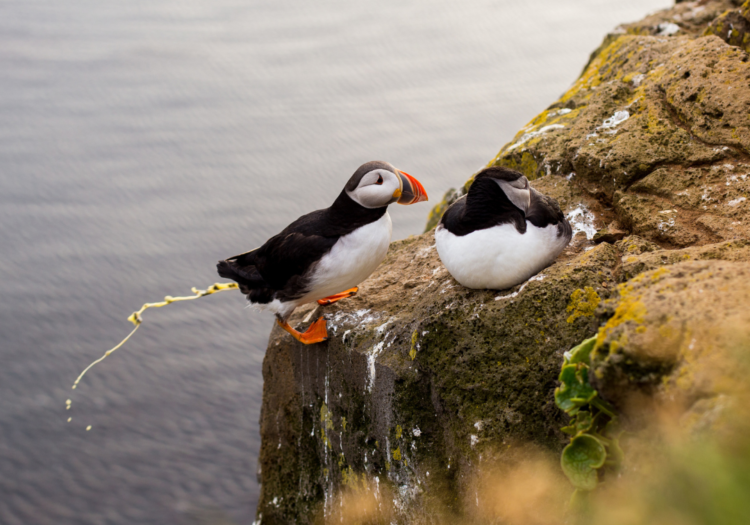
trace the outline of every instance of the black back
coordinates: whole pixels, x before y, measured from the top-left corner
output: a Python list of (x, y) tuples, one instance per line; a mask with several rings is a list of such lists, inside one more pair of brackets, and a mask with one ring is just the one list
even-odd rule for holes
[[(304, 215), (293, 222), (281, 232), (271, 238), (263, 245), (255, 250), (220, 261), (217, 265), (218, 275), (239, 282), (241, 291), (254, 303), (268, 303), (274, 299), (285, 301), (296, 299), (308, 292), (309, 271), (334, 245), (339, 238), (352, 232), (358, 228), (376, 221), (385, 214), (387, 207), (368, 209), (353, 201), (344, 189), (331, 207)], [(356, 184), (367, 171), (359, 175)]]
[(551, 224), (558, 224), (558, 236), (564, 234), (566, 230), (569, 236), (572, 232), (571, 227), (560, 208), (556, 200), (551, 197), (544, 195), (532, 188), (531, 191), (530, 205), (526, 215), (526, 220), (537, 227), (543, 228)]
[(526, 221), (524, 213), (511, 202), (497, 183), (494, 178), (511, 181), (515, 180), (523, 175), (517, 172), (503, 168), (488, 168), (476, 175), (466, 197), (458, 200), (446, 211), (441, 220), (441, 224), (453, 234), (459, 236), (467, 235), (472, 232), (506, 223), (512, 223), (521, 234), (526, 232)]
[(520, 172), (500, 167), (491, 167), (483, 170), (476, 175), (466, 197), (457, 200), (445, 213), (439, 222), (454, 235), (463, 236), (475, 231), (507, 223), (513, 224), (519, 233), (524, 234), (527, 228), (527, 221), (536, 227), (543, 228), (551, 224), (558, 224), (558, 236), (572, 233), (571, 228), (555, 200), (530, 188), (530, 203), (527, 213), (515, 206), (505, 194), (496, 180), (512, 182), (524, 176)]

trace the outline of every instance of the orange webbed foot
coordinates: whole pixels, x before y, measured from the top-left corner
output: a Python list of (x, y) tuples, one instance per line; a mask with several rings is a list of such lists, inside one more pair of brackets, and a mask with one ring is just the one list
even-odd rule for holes
[(306, 345), (319, 343), (328, 340), (326, 320), (322, 317), (321, 317), (310, 325), (308, 329), (303, 333), (298, 332), (287, 323), (277, 319), (277, 323), (286, 331), (292, 335), (297, 340)]
[(343, 299), (354, 296), (358, 291), (358, 287), (354, 287), (343, 292), (321, 299), (317, 300), (318, 304), (321, 305), (326, 306)]

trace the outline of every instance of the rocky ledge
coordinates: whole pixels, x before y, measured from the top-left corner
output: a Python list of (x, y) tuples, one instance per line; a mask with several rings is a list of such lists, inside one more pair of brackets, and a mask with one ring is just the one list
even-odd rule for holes
[[(685, 2), (609, 34), (573, 87), (519, 132), (491, 163), (521, 170), (537, 189), (558, 199), (578, 233), (558, 261), (524, 284), (503, 292), (467, 290), (452, 279), (438, 259), (432, 231), (393, 244), (383, 265), (361, 286), (359, 295), (331, 306), (300, 309), (290, 323), (302, 327), (324, 313), (329, 320), (330, 341), (306, 348), (274, 327), (264, 363), (261, 459), (262, 494), (257, 514), (262, 524), (312, 523), (333, 510), (335, 493), (346, 487), (388, 493), (394, 504), (392, 521), (402, 523), (428, 522), (431, 515), (464, 515), (477, 498), (470, 481), (482, 464), (512, 462), (533, 449), (559, 453), (570, 439), (561, 431), (569, 417), (555, 406), (554, 394), (564, 352), (587, 338), (597, 336), (591, 358), (592, 384), (631, 426), (639, 424), (633, 398), (665, 401), (681, 408), (687, 430), (712, 428), (731, 396), (739, 374), (720, 357), (736, 350), (737, 326), (750, 326), (746, 305), (750, 284), (750, 79), (749, 54), (750, 2), (715, 1)], [(471, 178), (459, 191), (451, 190), (431, 214), (427, 230), (434, 226), (442, 210), (471, 184)]]

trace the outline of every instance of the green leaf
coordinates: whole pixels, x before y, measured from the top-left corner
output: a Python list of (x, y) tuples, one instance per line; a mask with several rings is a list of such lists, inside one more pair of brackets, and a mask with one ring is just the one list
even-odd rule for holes
[(592, 436), (584, 434), (573, 438), (571, 442), (562, 452), (561, 465), (565, 474), (577, 489), (586, 490), (592, 490), (597, 487), (598, 480), (597, 469), (604, 465), (606, 458), (606, 450), (599, 440)]
[(570, 423), (575, 429), (576, 431), (574, 435), (580, 433), (590, 431), (592, 427), (594, 420), (590, 412), (586, 410), (581, 410), (575, 414), (575, 419)]
[(590, 356), (596, 342), (597, 336), (584, 340), (584, 341), (564, 354), (564, 365), (570, 364), (583, 363), (588, 364)]
[(596, 421), (596, 417), (592, 417), (591, 412), (584, 410), (579, 410), (571, 419), (568, 426), (561, 428), (561, 431), (567, 434), (574, 436), (580, 433), (591, 431)]
[(561, 428), (561, 431), (566, 434), (573, 436), (575, 436), (577, 433), (576, 427), (572, 424), (568, 426), (566, 426)]
[(596, 408), (611, 418), (616, 418), (615, 409), (607, 402), (600, 398), (592, 398), (591, 402), (592, 406)]
[(555, 401), (558, 407), (572, 416), (576, 414), (580, 408), (589, 403), (597, 394), (596, 390), (589, 384), (588, 375), (588, 367), (583, 364), (572, 364), (563, 366), (559, 378), (562, 385), (555, 390)]

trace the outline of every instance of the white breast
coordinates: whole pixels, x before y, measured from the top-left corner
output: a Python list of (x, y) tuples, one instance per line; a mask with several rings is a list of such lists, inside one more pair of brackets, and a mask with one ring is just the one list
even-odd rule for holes
[(318, 263), (314, 269), (310, 284), (310, 292), (298, 301), (300, 304), (332, 295), (356, 286), (366, 279), (384, 259), (389, 247), (392, 230), (392, 221), (387, 211), (379, 220), (362, 227), (340, 238), (333, 247)]
[(544, 228), (538, 228), (527, 222), (527, 230), (523, 235), (511, 224), (505, 224), (473, 232), (463, 236), (456, 236), (439, 224), (435, 234), (437, 251), (443, 263), (454, 278), (464, 286), (477, 289), (506, 289), (521, 283), (551, 264), (567, 244), (569, 239), (565, 235), (558, 237), (556, 225), (550, 225)]

